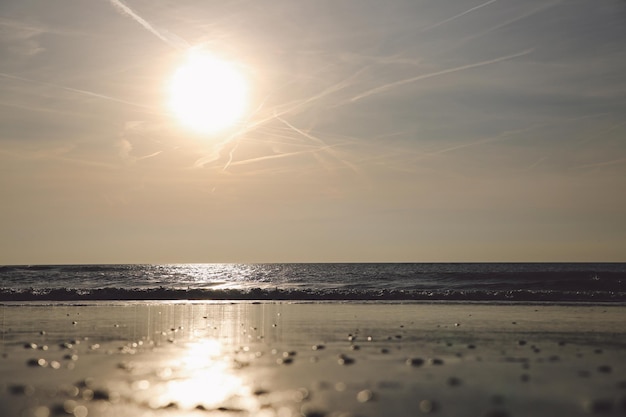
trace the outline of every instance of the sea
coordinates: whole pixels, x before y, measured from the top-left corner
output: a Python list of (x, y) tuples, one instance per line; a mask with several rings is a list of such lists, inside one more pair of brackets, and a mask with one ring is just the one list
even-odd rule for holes
[(27, 301), (156, 300), (256, 300), (402, 302), (406, 301), (459, 302), (552, 302), (579, 303), (626, 303), (626, 263), (286, 263), (248, 264), (214, 263), (208, 264), (42, 265), (14, 265), (0, 266), (0, 302)]

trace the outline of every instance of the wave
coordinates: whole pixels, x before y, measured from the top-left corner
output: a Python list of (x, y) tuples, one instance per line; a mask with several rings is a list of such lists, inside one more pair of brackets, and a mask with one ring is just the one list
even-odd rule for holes
[(626, 292), (600, 291), (564, 291), (520, 289), (503, 291), (499, 290), (401, 290), (381, 289), (377, 290), (345, 289), (282, 289), (278, 288), (220, 289), (177, 289), (159, 287), (155, 288), (113, 288), (79, 289), (58, 288), (24, 289), (0, 288), (0, 301), (100, 301), (123, 300), (278, 300), (343, 301), (501, 301), (556, 302), (626, 302)]

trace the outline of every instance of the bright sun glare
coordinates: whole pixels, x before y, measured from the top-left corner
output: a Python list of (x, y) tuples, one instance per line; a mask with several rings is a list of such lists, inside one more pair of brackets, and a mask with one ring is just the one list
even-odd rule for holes
[(186, 61), (177, 69), (172, 78), (169, 87), (169, 107), (182, 124), (199, 133), (213, 134), (232, 127), (244, 114), (248, 104), (248, 86), (245, 78), (235, 64), (216, 57), (206, 52), (192, 50), (188, 55)]

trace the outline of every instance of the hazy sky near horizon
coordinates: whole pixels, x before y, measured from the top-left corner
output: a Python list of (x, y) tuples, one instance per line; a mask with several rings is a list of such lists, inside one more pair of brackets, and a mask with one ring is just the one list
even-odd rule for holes
[[(626, 2), (622, 0), (389, 0), (304, 0), (201, 0), (4, 0), (0, 10), (0, 264), (57, 263), (399, 261), (626, 261)], [(249, 81), (248, 111), (236, 126), (217, 134), (201, 134), (184, 127), (167, 106), (167, 85), (191, 48), (200, 48), (233, 63)]]

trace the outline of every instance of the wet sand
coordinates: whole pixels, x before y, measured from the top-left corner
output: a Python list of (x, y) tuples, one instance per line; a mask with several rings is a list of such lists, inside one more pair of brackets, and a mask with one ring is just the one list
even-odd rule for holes
[(626, 415), (626, 306), (609, 305), (582, 306), (454, 304), (306, 303), (171, 303), (165, 302), (109, 303), (0, 305), (0, 416), (117, 416), (421, 416), (557, 416)]

